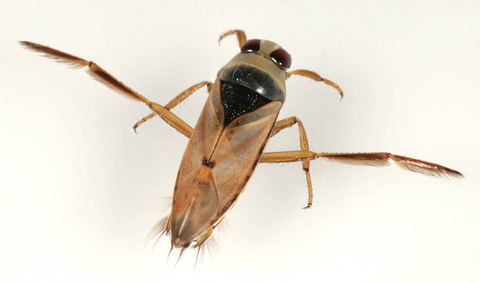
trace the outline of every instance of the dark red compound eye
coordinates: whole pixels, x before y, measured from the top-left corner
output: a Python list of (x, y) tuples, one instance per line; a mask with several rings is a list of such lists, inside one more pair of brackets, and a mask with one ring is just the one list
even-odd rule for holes
[(285, 50), (282, 48), (281, 48), (274, 51), (270, 54), (270, 58), (281, 68), (283, 69), (287, 69), (290, 68), (292, 61), (290, 54)]
[(244, 43), (241, 48), (241, 52), (255, 52), (259, 50), (260, 48), (260, 41), (262, 40), (256, 39), (251, 39), (253, 40), (249, 40)]

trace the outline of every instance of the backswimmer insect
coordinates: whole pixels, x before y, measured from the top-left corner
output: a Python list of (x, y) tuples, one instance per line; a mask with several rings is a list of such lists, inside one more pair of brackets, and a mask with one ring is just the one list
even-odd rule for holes
[[(292, 75), (298, 75), (322, 82), (334, 88), (343, 96), (342, 90), (334, 83), (309, 70), (288, 71), (292, 61), (289, 53), (274, 42), (256, 39), (246, 40), (246, 34), (241, 30), (231, 30), (221, 35), (219, 41), (228, 36), (236, 34), (241, 51), (218, 72), (215, 82), (203, 81), (188, 88), (164, 106), (150, 101), (125, 85), (94, 63), (42, 45), (24, 41), (20, 42), (24, 47), (75, 68), (87, 67), (86, 71), (94, 78), (114, 90), (131, 98), (145, 103), (153, 112), (135, 124), (134, 129), (146, 121), (157, 115), (189, 139), (178, 173), (174, 190), (170, 215), (156, 223), (146, 239), (151, 240), (164, 235), (171, 235), (171, 249), (180, 248), (180, 257), (187, 247), (200, 249), (238, 199), (259, 163), (301, 162), (306, 176), (308, 191), (308, 202), (306, 208), (310, 208), (313, 200), (312, 184), (309, 169), (311, 160), (322, 158), (356, 165), (385, 166), (392, 160), (404, 169), (430, 176), (459, 178), (464, 176), (459, 172), (437, 164), (389, 153), (319, 153), (310, 151), (305, 129), (300, 119), (294, 116), (278, 121), (277, 117), (286, 97), (285, 81)], [(203, 86), (207, 87), (209, 95), (194, 129), (170, 111), (174, 107)], [(291, 126), (298, 124), (301, 150), (278, 152), (263, 152), (268, 140), (282, 130)]]

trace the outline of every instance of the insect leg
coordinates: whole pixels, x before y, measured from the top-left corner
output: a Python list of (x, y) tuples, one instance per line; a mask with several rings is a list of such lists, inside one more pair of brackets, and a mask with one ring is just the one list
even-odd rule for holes
[(319, 75), (316, 73), (312, 71), (303, 69), (298, 69), (300, 70), (289, 71), (291, 72), (286, 72), (286, 78), (284, 79), (288, 79), (291, 75), (297, 75), (309, 78), (319, 82), (321, 81), (330, 86), (334, 88), (340, 93), (341, 97), (342, 100), (343, 96), (343, 92), (340, 87), (333, 82), (327, 79), (323, 78)]
[(37, 52), (48, 58), (53, 59), (58, 62), (63, 63), (73, 68), (79, 68), (88, 67), (87, 72), (90, 75), (95, 79), (121, 94), (133, 99), (149, 104), (149, 101), (141, 95), (134, 91), (112, 76), (93, 62), (89, 61), (83, 59), (46, 46), (26, 41), (20, 41), (19, 43), (24, 47), (32, 51)]
[(239, 44), (240, 49), (246, 41), (246, 35), (244, 31), (240, 30), (232, 30), (227, 32), (226, 32), (221, 35), (218, 42), (220, 43), (221, 40), (226, 37), (233, 34), (236, 34)]
[[(173, 108), (203, 86), (207, 85), (207, 91), (210, 92), (212, 84), (212, 83), (207, 81), (203, 81), (201, 82), (196, 84), (190, 87), (178, 95), (167, 104), (164, 108), (168, 110), (170, 110)], [(133, 127), (133, 129), (136, 133), (136, 128), (148, 120), (154, 117), (158, 113), (154, 112), (138, 121)]]
[[(282, 130), (290, 127), (294, 125), (298, 123), (300, 140), (300, 144), (302, 151), (309, 151), (308, 141), (305, 129), (301, 120), (293, 116), (276, 122), (272, 131), (271, 136), (272, 137)], [(302, 161), (303, 169), (306, 175), (307, 184), (308, 192), (308, 202), (306, 207), (303, 207), (306, 209), (311, 208), (313, 201), (313, 190), (311, 178), (309, 171), (310, 169), (310, 161), (311, 160), (307, 159)], [(262, 159), (259, 160), (262, 162)]]
[(384, 152), (376, 153), (318, 153), (310, 151), (301, 150), (299, 151), (289, 151), (279, 152), (263, 153), (259, 162), (270, 163), (297, 162), (307, 160), (312, 160), (320, 158), (328, 160), (336, 161), (354, 165), (379, 166), (386, 166), (390, 165), (390, 160), (392, 160), (398, 165), (404, 169), (429, 176), (448, 178), (462, 178), (463, 176), (460, 172), (438, 164)]
[(156, 103), (150, 101), (124, 84), (93, 62), (69, 54), (43, 45), (25, 41), (20, 41), (20, 44), (32, 51), (38, 52), (49, 58), (56, 60), (58, 62), (66, 64), (71, 67), (78, 68), (88, 67), (86, 70), (88, 74), (98, 81), (121, 94), (133, 99), (143, 102), (149, 106), (150, 108), (170, 125), (189, 138), (194, 130), (191, 127), (168, 109)]

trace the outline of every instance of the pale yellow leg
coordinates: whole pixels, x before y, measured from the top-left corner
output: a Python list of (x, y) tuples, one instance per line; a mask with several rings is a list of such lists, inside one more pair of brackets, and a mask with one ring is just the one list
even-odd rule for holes
[(19, 43), (29, 50), (41, 53), (45, 56), (54, 59), (59, 62), (66, 64), (74, 68), (80, 68), (87, 67), (86, 72), (95, 79), (108, 87), (129, 98), (143, 102), (149, 106), (155, 113), (155, 114), (151, 114), (144, 118), (140, 124), (157, 114), (170, 125), (189, 138), (194, 130), (186, 123), (169, 110), (178, 104), (196, 90), (207, 84), (209, 89), (211, 87), (211, 83), (207, 82), (202, 82), (191, 87), (176, 97), (165, 107), (150, 101), (124, 84), (93, 62), (69, 54), (43, 45), (25, 41)]
[(380, 166), (385, 166), (390, 164), (388, 160), (392, 160), (404, 169), (414, 172), (423, 174), (428, 176), (462, 178), (463, 176), (460, 172), (437, 164), (389, 153), (318, 153), (310, 151), (306, 134), (303, 124), (299, 119), (294, 116), (276, 122), (272, 131), (271, 136), (272, 137), (282, 130), (298, 123), (299, 129), (301, 150), (294, 151), (274, 152), (263, 153), (259, 161), (261, 163), (275, 163), (298, 162), (302, 162), (303, 169), (306, 174), (308, 190), (308, 202), (306, 208), (310, 208), (313, 202), (313, 191), (310, 173), (309, 174), (310, 164), (310, 160), (314, 160), (318, 158), (342, 162), (355, 165)]
[[(271, 136), (272, 137), (282, 130), (290, 127), (296, 124), (298, 124), (300, 140), (300, 144), (302, 151), (309, 152), (309, 146), (307, 137), (305, 129), (301, 120), (293, 116), (276, 122), (272, 131)], [(310, 160), (305, 158), (302, 162), (303, 169), (306, 175), (308, 194), (308, 202), (306, 207), (303, 208), (307, 209), (310, 208), (313, 202), (313, 188), (310, 174), (309, 169), (310, 171)], [(263, 157), (264, 153), (260, 159), (260, 162), (271, 162), (269, 161), (264, 161)]]
[(303, 69), (298, 69), (300, 70), (289, 71), (291, 72), (286, 72), (286, 76), (285, 79), (287, 79), (292, 75), (297, 75), (305, 77), (312, 79), (316, 81), (323, 82), (328, 85), (334, 88), (340, 93), (341, 97), (342, 100), (343, 96), (343, 92), (340, 87), (333, 82), (327, 79), (323, 78), (319, 75), (316, 73), (312, 71)]
[(240, 30), (232, 30), (227, 32), (226, 32), (221, 35), (218, 42), (220, 43), (221, 40), (226, 37), (233, 34), (236, 34), (238, 41), (240, 49), (246, 41), (246, 35), (244, 31)]
[(328, 160), (336, 161), (354, 165), (375, 166), (386, 166), (390, 165), (390, 160), (392, 160), (404, 169), (429, 176), (441, 177), (462, 178), (463, 176), (460, 172), (441, 165), (407, 157), (384, 152), (364, 153), (318, 153), (306, 150), (300, 150), (296, 151), (288, 151), (263, 153), (259, 162), (267, 163), (303, 162), (307, 160), (314, 160), (320, 158)]
[[(212, 83), (207, 81), (203, 81), (201, 82), (196, 84), (190, 87), (178, 95), (173, 99), (164, 107), (166, 110), (170, 110), (173, 108), (203, 86), (207, 85), (207, 91), (210, 92), (212, 85)], [(136, 133), (136, 128), (148, 120), (152, 118), (158, 114), (154, 112), (139, 120), (133, 127), (133, 128)]]

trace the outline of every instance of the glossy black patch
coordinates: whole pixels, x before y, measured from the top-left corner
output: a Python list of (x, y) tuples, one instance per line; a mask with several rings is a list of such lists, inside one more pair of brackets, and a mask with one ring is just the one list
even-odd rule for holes
[[(282, 88), (277, 83), (270, 74), (251, 65), (247, 64), (236, 64), (230, 67), (222, 69), (218, 75), (221, 81), (234, 83), (242, 85), (260, 94), (267, 99), (281, 101), (285, 101), (285, 93)], [(251, 55), (255, 57), (259, 55)]]
[(224, 109), (225, 115), (224, 123), (224, 127), (228, 126), (233, 120), (242, 115), (252, 112), (257, 109), (271, 102), (272, 101), (262, 96), (248, 88), (244, 86), (237, 84), (225, 81), (221, 81), (221, 97)]

